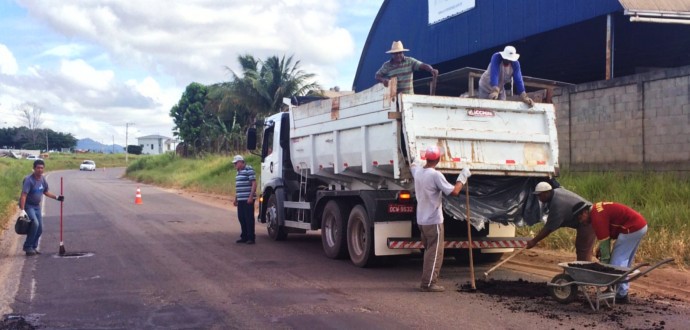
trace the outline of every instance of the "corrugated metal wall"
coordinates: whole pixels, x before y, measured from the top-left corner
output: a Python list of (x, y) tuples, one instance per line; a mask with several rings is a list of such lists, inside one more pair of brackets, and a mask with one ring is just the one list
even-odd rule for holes
[(387, 0), (383, 4), (370, 32), (362, 54), (353, 86), (356, 91), (368, 88), (375, 83), (373, 76), (382, 63), (390, 58), (386, 53), (393, 40), (402, 40), (406, 48), (410, 49), (409, 55), (425, 62), (434, 64), (445, 62), (486, 50), (495, 51), (507, 44), (521, 39), (611, 13), (623, 11), (618, 0), (476, 0), (476, 7), (459, 15), (433, 25), (428, 26), (428, 2), (423, 0)]

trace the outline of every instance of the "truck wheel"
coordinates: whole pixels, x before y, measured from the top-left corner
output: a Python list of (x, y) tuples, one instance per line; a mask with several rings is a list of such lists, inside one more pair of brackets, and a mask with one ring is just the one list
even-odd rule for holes
[(375, 260), (374, 251), (374, 238), (373, 227), (371, 224), (366, 211), (362, 205), (358, 205), (354, 207), (349, 216), (347, 227), (347, 233), (348, 249), (352, 263), (359, 267), (365, 267), (373, 265)]
[[(552, 297), (558, 302), (562, 304), (567, 304), (575, 300), (578, 290), (578, 286), (574, 284), (557, 287), (559, 286), (548, 286), (549, 292)], [(572, 282), (574, 281), (570, 275), (562, 273), (555, 276), (551, 281), (551, 283), (558, 284), (562, 284)]]
[(346, 215), (344, 209), (339, 203), (334, 200), (330, 200), (325, 206), (321, 223), (321, 235), (323, 248), (325, 253), (329, 258), (336, 259), (341, 259), (347, 256), (347, 228)]
[(267, 228), (268, 234), (271, 239), (275, 241), (281, 241), (287, 239), (287, 230), (283, 225), (279, 225), (279, 212), (284, 212), (278, 208), (277, 198), (276, 195), (282, 192), (279, 188), (273, 195), (272, 193), (269, 198), (266, 210), (266, 218)]

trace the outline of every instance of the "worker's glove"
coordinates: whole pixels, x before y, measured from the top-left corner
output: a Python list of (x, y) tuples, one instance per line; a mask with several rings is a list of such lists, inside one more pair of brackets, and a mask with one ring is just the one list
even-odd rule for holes
[(19, 214), (19, 217), (28, 217), (27, 212), (26, 214), (25, 210), (21, 210)]
[(493, 89), (492, 90), (490, 94), (489, 93), (489, 98), (493, 100), (497, 100), (500, 92), (499, 88), (496, 86), (491, 88)]
[(533, 107), (534, 103), (534, 101), (528, 96), (526, 92), (522, 92), (520, 95), (521, 98), (523, 102), (527, 104), (528, 106)]
[(461, 182), (463, 185), (466, 184), (467, 180), (471, 175), (469, 168), (465, 167), (461, 172), (458, 177), (456, 181), (457, 182)]
[(599, 259), (601, 263), (608, 264), (610, 263), (611, 256), (610, 253), (610, 244), (611, 240), (609, 239), (605, 239), (607, 240), (602, 241), (599, 246)]
[(57, 196), (56, 200), (62, 202), (64, 201), (64, 196), (62, 195), (58, 195), (60, 196)]

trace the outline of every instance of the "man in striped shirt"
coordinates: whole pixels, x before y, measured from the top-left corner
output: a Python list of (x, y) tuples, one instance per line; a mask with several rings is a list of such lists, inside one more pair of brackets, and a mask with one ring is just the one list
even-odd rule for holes
[(410, 50), (404, 48), (401, 41), (394, 41), (390, 50), (385, 53), (391, 54), (391, 60), (384, 63), (381, 68), (377, 71), (375, 76), (376, 80), (382, 83), (387, 88), (390, 78), (397, 77), (397, 93), (414, 94), (413, 85), (413, 71), (417, 71), (421, 69), (425, 70), (431, 73), (433, 77), (438, 77), (438, 70), (434, 69), (431, 65), (422, 62), (414, 58), (404, 56), (403, 52)]
[(236, 155), (232, 161), (237, 171), (236, 180), (236, 195), (233, 204), (237, 209), (238, 218), (241, 228), (241, 234), (240, 239), (235, 242), (237, 243), (255, 244), (255, 229), (254, 206), (254, 198), (256, 190), (256, 182), (255, 173), (252, 167), (246, 164), (244, 158), (240, 155)]

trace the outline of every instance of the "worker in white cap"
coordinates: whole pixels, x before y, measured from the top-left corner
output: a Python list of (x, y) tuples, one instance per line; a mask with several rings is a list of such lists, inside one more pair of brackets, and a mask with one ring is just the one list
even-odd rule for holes
[(534, 193), (532, 194), (536, 194), (540, 202), (544, 203), (548, 210), (547, 220), (544, 226), (536, 236), (528, 242), (526, 248), (531, 249), (554, 231), (563, 227), (569, 227), (577, 230), (575, 245), (577, 257), (577, 261), (591, 261), (593, 248), (596, 238), (593, 230), (591, 224), (581, 224), (572, 212), (574, 206), (579, 203), (583, 202), (591, 205), (592, 204), (580, 196), (564, 188), (554, 188), (547, 182), (541, 182), (536, 185)]
[(517, 94), (521, 97), (522, 101), (530, 106), (534, 104), (533, 100), (527, 95), (524, 84), (520, 66), (518, 59), (520, 56), (516, 51), (515, 47), (511, 46), (506, 46), (502, 52), (497, 52), (492, 55), (491, 60), (486, 71), (482, 75), (479, 82), (478, 97), (483, 99), (506, 100), (505, 85), (512, 78), (516, 88)]
[(391, 78), (397, 77), (397, 93), (414, 94), (413, 85), (413, 71), (425, 70), (431, 73), (433, 77), (438, 77), (438, 71), (431, 66), (411, 57), (405, 56), (403, 52), (410, 50), (405, 49), (401, 41), (394, 41), (390, 49), (386, 53), (391, 54), (391, 60), (385, 62), (380, 69), (376, 72), (375, 79), (386, 87), (388, 87), (388, 83)]
[(236, 193), (233, 205), (237, 207), (238, 220), (241, 227), (241, 233), (240, 238), (235, 243), (255, 244), (255, 228), (254, 205), (256, 189), (257, 188), (255, 172), (251, 166), (246, 164), (245, 159), (240, 155), (235, 155), (232, 162), (237, 171), (236, 180)]
[(423, 271), (420, 288), (424, 292), (441, 292), (446, 289), (436, 283), (442, 265), (444, 253), (444, 232), (442, 204), (442, 194), (457, 196), (471, 174), (469, 168), (464, 168), (459, 175), (454, 186), (446, 180), (443, 174), (435, 169), (441, 158), (441, 150), (436, 146), (429, 146), (423, 154), (427, 164), (422, 167), (418, 164), (412, 163), (411, 170), (414, 180), (417, 209), (416, 217), (418, 226), (420, 230), (422, 242), (425, 248), (424, 255)]

